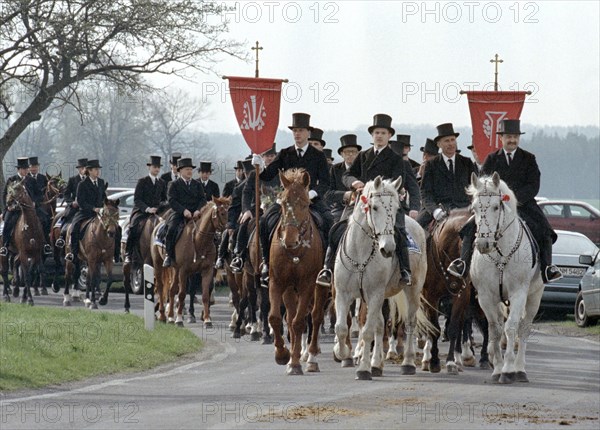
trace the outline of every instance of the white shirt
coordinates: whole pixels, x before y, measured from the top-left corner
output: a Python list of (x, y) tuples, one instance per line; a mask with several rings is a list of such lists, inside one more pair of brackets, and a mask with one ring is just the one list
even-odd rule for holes
[[(505, 149), (505, 157), (508, 165), (512, 164), (510, 163), (513, 162), (514, 162), (515, 151), (509, 152), (508, 153)], [(512, 161), (510, 160), (509, 159), (509, 154), (511, 155)]]
[(300, 147), (295, 144), (295, 146), (294, 144), (296, 152), (298, 155), (298, 150), (302, 150), (302, 158), (306, 153), (309, 145), (308, 144), (302, 147)]
[(154, 176), (150, 174), (148, 175), (151, 179), (153, 184), (156, 184), (156, 182), (158, 178), (157, 176)]
[(449, 168), (449, 165), (448, 161), (451, 160), (452, 160), (453, 168), (453, 172), (455, 171), (456, 165), (455, 159), (456, 155), (456, 154), (451, 157), (449, 157), (445, 156), (442, 152), (442, 154), (446, 167)]

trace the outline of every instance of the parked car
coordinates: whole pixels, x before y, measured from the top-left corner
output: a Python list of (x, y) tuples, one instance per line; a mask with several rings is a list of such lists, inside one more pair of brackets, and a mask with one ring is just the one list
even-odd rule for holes
[(124, 219), (128, 219), (133, 209), (134, 205), (134, 194), (135, 190), (130, 188), (107, 196), (112, 200), (119, 199), (120, 224)]
[(596, 252), (595, 256), (584, 255), (580, 256), (579, 263), (589, 266), (586, 272), (582, 278), (579, 285), (579, 291), (576, 299), (574, 311), (575, 319), (578, 326), (583, 327), (596, 323), (600, 317), (600, 254)]
[(570, 311), (574, 308), (579, 288), (580, 282), (587, 270), (588, 266), (580, 263), (580, 255), (594, 256), (599, 252), (599, 248), (588, 238), (581, 233), (557, 230), (558, 239), (553, 246), (553, 263), (557, 265), (563, 275), (562, 279), (545, 285), (541, 303), (541, 308), (566, 312)]
[(552, 227), (556, 229), (575, 231), (585, 235), (592, 240), (595, 244), (600, 245), (600, 211), (593, 206), (585, 202), (570, 200), (549, 200), (538, 202), (538, 204), (545, 214)]

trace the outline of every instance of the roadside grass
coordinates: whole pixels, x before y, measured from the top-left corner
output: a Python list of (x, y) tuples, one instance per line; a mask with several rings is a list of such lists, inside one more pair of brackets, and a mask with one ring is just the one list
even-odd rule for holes
[(566, 321), (561, 321), (560, 324), (561, 325), (568, 328), (574, 328), (583, 331), (587, 335), (591, 335), (600, 336), (600, 325), (597, 324), (586, 327), (578, 327), (574, 320), (574, 317), (570, 316)]
[(201, 340), (190, 331), (170, 325), (156, 324), (154, 331), (145, 331), (143, 319), (137, 316), (103, 312), (92, 312), (86, 309), (58, 309), (46, 307), (33, 307), (16, 304), (0, 303), (0, 392), (30, 388), (38, 388), (105, 374), (141, 371), (175, 360), (186, 354), (198, 351), (202, 346)]

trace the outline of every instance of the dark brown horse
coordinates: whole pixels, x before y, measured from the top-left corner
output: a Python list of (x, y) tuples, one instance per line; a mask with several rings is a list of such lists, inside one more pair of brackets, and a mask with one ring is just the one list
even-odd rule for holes
[[(312, 306), (313, 329), (307, 366), (307, 371), (319, 371), (316, 359), (318, 352), (318, 333), (323, 322), (324, 304), (328, 293), (327, 289), (316, 286), (315, 280), (323, 262), (324, 253), (321, 236), (309, 210), (310, 200), (308, 195), (310, 175), (302, 169), (291, 169), (279, 175), (284, 190), (281, 194), (281, 217), (276, 227), (270, 250), (269, 291), (270, 307), (269, 322), (274, 332), (275, 358), (277, 364), (287, 365), (287, 375), (299, 375), (304, 374), (300, 362), (302, 342), (309, 307)], [(282, 333), (282, 323), (281, 308), (282, 300), (286, 310), (287, 325), (290, 335), (291, 353), (285, 345)]]
[[(166, 300), (165, 287), (168, 287), (169, 306), (168, 317), (170, 322), (174, 322), (179, 326), (183, 326), (183, 312), (188, 278), (195, 273), (201, 273), (202, 284), (203, 318), (205, 327), (212, 327), (212, 322), (210, 316), (210, 286), (213, 276), (216, 253), (214, 238), (216, 231), (222, 231), (227, 221), (227, 211), (232, 198), (212, 198), (214, 199), (202, 208), (199, 218), (187, 221), (175, 247), (175, 260), (173, 266), (169, 268), (162, 268), (165, 252), (164, 248), (157, 245), (151, 245), (152, 260), (155, 271), (155, 291), (159, 301), (159, 321), (166, 321), (165, 310)], [(174, 320), (175, 295), (178, 295), (178, 307), (176, 320)], [(154, 231), (152, 237), (156, 237), (158, 226)]]
[[(11, 253), (16, 254), (14, 267), (19, 271), (18, 278), (24, 282), (24, 288), (20, 303), (34, 304), (31, 289), (32, 283), (36, 275), (40, 272), (42, 263), (42, 254), (44, 242), (44, 236), (42, 226), (36, 212), (35, 207), (22, 181), (9, 186), (7, 194), (7, 207), (21, 211), (15, 226), (9, 247)], [(5, 301), (11, 301), (8, 292), (8, 257), (2, 257), (1, 267), (4, 286), (3, 297)], [(14, 293), (16, 298), (19, 293), (19, 281), (16, 282)], [(17, 274), (15, 270), (15, 278)]]
[[(80, 227), (86, 231), (80, 238), (80, 249), (77, 262), (65, 261), (65, 288), (63, 305), (70, 306), (69, 287), (79, 278), (80, 268), (82, 263), (87, 266), (86, 297), (84, 301), (85, 305), (91, 309), (97, 309), (96, 296), (96, 289), (101, 281), (101, 268), (103, 264), (107, 275), (106, 289), (101, 302), (105, 304), (108, 296), (108, 292), (112, 283), (112, 272), (115, 242), (115, 237), (118, 228), (119, 214), (119, 199), (115, 200), (106, 199), (103, 207), (97, 215), (89, 220), (83, 222)], [(69, 230), (67, 243), (70, 243), (70, 228)]]
[[(422, 365), (422, 370), (428, 370), (433, 373), (440, 372), (441, 368), (439, 357), (438, 343), (440, 330), (439, 323), (440, 301), (447, 300), (451, 303), (451, 312), (448, 316), (448, 327), (449, 349), (446, 362), (447, 371), (451, 374), (458, 374), (462, 364), (469, 365), (474, 365), (474, 358), (472, 363), (462, 363), (461, 353), (462, 349), (461, 339), (466, 315), (471, 311), (475, 312), (476, 317), (482, 313), (477, 311), (478, 305), (470, 299), (474, 291), (470, 280), (461, 280), (449, 274), (446, 269), (451, 262), (460, 255), (461, 240), (458, 233), (471, 214), (468, 210), (453, 210), (448, 218), (437, 224), (428, 240), (427, 252), (428, 266), (426, 279), (422, 294), (424, 298), (429, 305), (427, 311), (430, 322), (436, 327), (437, 333), (430, 336), (430, 345), (426, 345)], [(487, 346), (487, 337), (486, 320), (479, 317), (478, 322), (483, 328), (484, 343), (482, 347), (480, 365), (484, 368), (488, 365)], [(476, 309), (470, 309), (472, 302), (476, 305)]]

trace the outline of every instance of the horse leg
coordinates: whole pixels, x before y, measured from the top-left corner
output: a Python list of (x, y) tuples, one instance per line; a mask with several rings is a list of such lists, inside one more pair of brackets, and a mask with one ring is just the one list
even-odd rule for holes
[(251, 325), (251, 329), (250, 334), (251, 341), (258, 341), (261, 337), (261, 333), (258, 326), (257, 313), (257, 305), (258, 301), (257, 296), (257, 291), (256, 284), (254, 283), (252, 278), (248, 276), (246, 281), (247, 285), (249, 304), (249, 317)]
[[(303, 374), (300, 362), (302, 338), (306, 325), (306, 316), (309, 305), (315, 294), (310, 294), (299, 291), (298, 296), (294, 293), (289, 294), (291, 300), (286, 301), (286, 307), (289, 314), (288, 321), (292, 320), (289, 326), (292, 335), (291, 348), (291, 359), (289, 364), (288, 362), (287, 375), (301, 375)], [(287, 306), (289, 301), (292, 307)], [(315, 288), (312, 285), (307, 288)]]
[[(103, 262), (106, 270), (107, 276), (106, 288), (99, 301), (99, 304), (103, 306), (107, 304), (108, 299), (109, 291), (113, 282), (112, 271), (112, 259), (107, 259)], [(129, 302), (127, 289), (125, 286), (126, 302), (126, 313), (128, 313), (129, 306)]]
[(270, 325), (273, 331), (275, 354), (275, 360), (278, 365), (286, 365), (290, 358), (290, 353), (285, 344), (282, 333), (283, 329), (282, 324), (282, 315), (281, 313), (282, 297), (281, 291), (279, 291), (279, 287), (275, 285), (271, 280), (270, 285), (268, 290), (269, 296), (270, 309), (268, 319)]
[(309, 347), (308, 349), (307, 372), (320, 372), (316, 356), (320, 353), (319, 342), (319, 338), (320, 328), (324, 323), (325, 310), (329, 294), (329, 290), (321, 287), (316, 287), (314, 294), (314, 302), (312, 314), (313, 329)]
[[(179, 289), (179, 276), (175, 273), (170, 282), (168, 291), (169, 297), (168, 306), (167, 319), (168, 323), (174, 324), (175, 320), (174, 316), (175, 312), (174, 308), (175, 306), (175, 296)], [(185, 286), (185, 281), (184, 284)]]
[(491, 368), (488, 351), (489, 335), (488, 322), (481, 310), (481, 315), (476, 315), (477, 324), (482, 334), (483, 339), (482, 344), (480, 355), (479, 365), (480, 369), (488, 370)]
[[(178, 289), (172, 288), (171, 293), (172, 300), (170, 305), (169, 312), (170, 319), (174, 312), (175, 304), (175, 296), (176, 294), (178, 299), (177, 304), (177, 309), (175, 317), (175, 324), (180, 327), (184, 327), (183, 320), (183, 315), (185, 304), (185, 300), (187, 293), (188, 280), (190, 276), (184, 269), (180, 269), (179, 273), (175, 275), (175, 278), (178, 279), (177, 285)], [(175, 286), (175, 283), (172, 285)]]
[(86, 299), (88, 299), (88, 294), (90, 294), (91, 298), (89, 301), (89, 308), (92, 310), (98, 309), (98, 305), (96, 302), (96, 289), (100, 286), (101, 276), (100, 262), (96, 262), (95, 266), (94, 268), (88, 267), (88, 272), (90, 275), (86, 284)]
[(0, 256), (1, 262), (0, 260), (1, 275), (3, 282), (3, 301), (7, 303), (11, 301), (10, 294), (10, 290), (8, 276), (8, 258)]
[[(261, 320), (263, 325), (262, 330), (262, 345), (273, 343), (273, 338), (270, 333), (269, 318), (270, 305), (268, 289), (262, 288), (257, 288), (260, 295), (260, 310)], [(254, 275), (252, 276), (255, 288), (259, 284), (260, 280), (259, 275)]]
[(63, 306), (71, 306), (71, 298), (69, 290), (70, 283), (72, 282), (73, 273), (74, 269), (74, 265), (69, 261), (65, 261), (65, 268), (64, 283), (65, 283), (63, 295)]
[(334, 341), (333, 352), (334, 361), (345, 363), (349, 358), (351, 361), (351, 346), (349, 347), (346, 341), (349, 337), (349, 326), (351, 323), (352, 318), (350, 315), (350, 308), (351, 300), (348, 295), (340, 292), (341, 291), (336, 291), (334, 300), (336, 313), (338, 315), (347, 315), (350, 317), (344, 318), (338, 318), (335, 325), (335, 331), (336, 337)]
[(504, 316), (495, 300), (492, 298), (480, 291), (478, 297), (481, 308), (483, 309), (488, 322), (489, 344), (489, 351), (492, 361), (493, 368), (492, 379), (493, 382), (498, 382), (500, 378), (503, 363), (501, 347), (500, 346), (500, 340), (502, 336), (504, 324)]
[(514, 379), (518, 382), (529, 382), (525, 369), (525, 357), (527, 342), (531, 331), (533, 319), (538, 312), (540, 300), (543, 293), (543, 284), (539, 285), (536, 289), (533, 282), (528, 297), (526, 298), (525, 313), (519, 322), (518, 335), (518, 350), (515, 362), (516, 378)]
[(383, 376), (384, 356), (384, 350), (385, 346), (384, 341), (384, 334), (386, 330), (386, 317), (383, 311), (375, 314), (374, 329), (374, 342), (371, 360), (371, 372), (372, 376)]
[(158, 321), (165, 323), (167, 319), (165, 313), (165, 294), (166, 286), (164, 282), (163, 274), (162, 263), (156, 261), (154, 265), (155, 267), (155, 296), (158, 302)]
[(359, 360), (359, 366), (356, 372), (356, 380), (372, 380), (370, 359), (372, 344), (375, 334), (375, 330), (376, 320), (380, 317), (383, 303), (383, 298), (375, 297), (369, 297), (369, 303), (362, 306), (366, 306), (367, 311), (366, 319), (360, 333), (362, 348), (362, 353)]
[(423, 356), (421, 368), (422, 371), (430, 371), (430, 366), (432, 354), (431, 353), (432, 346), (432, 342), (431, 338), (428, 337), (423, 348)]
[[(248, 306), (248, 295), (242, 292), (241, 297), (237, 310), (237, 318), (233, 334), (232, 333), (232, 338), (241, 338), (242, 334), (241, 327), (243, 323), (244, 319), (245, 312)], [(245, 335), (245, 329), (244, 332)]]
[(457, 345), (460, 341), (460, 336), (462, 331), (462, 327), (464, 323), (464, 316), (465, 294), (455, 297), (452, 304), (452, 309), (448, 329), (448, 335), (450, 344), (446, 361), (447, 374), (458, 375), (459, 369), (455, 359), (455, 352), (457, 348)]
[(211, 288), (212, 283), (213, 279), (213, 269), (212, 264), (208, 269), (204, 271), (201, 275), (202, 294), (203, 312), (204, 328), (212, 328), (213, 324), (210, 315), (210, 310)]
[[(415, 344), (416, 342), (414, 334), (416, 329), (417, 321), (417, 314), (420, 304), (420, 290), (414, 287), (406, 288), (399, 294), (405, 294), (407, 300), (402, 302), (406, 304), (406, 309), (402, 308), (398, 309), (402, 321), (405, 321), (404, 325), (405, 339), (406, 339), (405, 344), (403, 361), (401, 365), (401, 374), (406, 375), (414, 375), (416, 372), (416, 362), (415, 364), (416, 355)], [(398, 334), (398, 339), (402, 338), (400, 334)]]
[[(511, 299), (510, 311), (505, 326), (505, 332), (507, 339), (507, 347), (504, 356), (504, 362), (501, 375), (499, 381), (502, 384), (510, 384), (516, 381), (516, 372), (514, 347), (518, 332), (525, 310), (527, 300), (526, 289), (523, 289), (523, 292), (520, 292)], [(524, 357), (522, 354), (523, 360), (523, 368), (524, 366)]]

